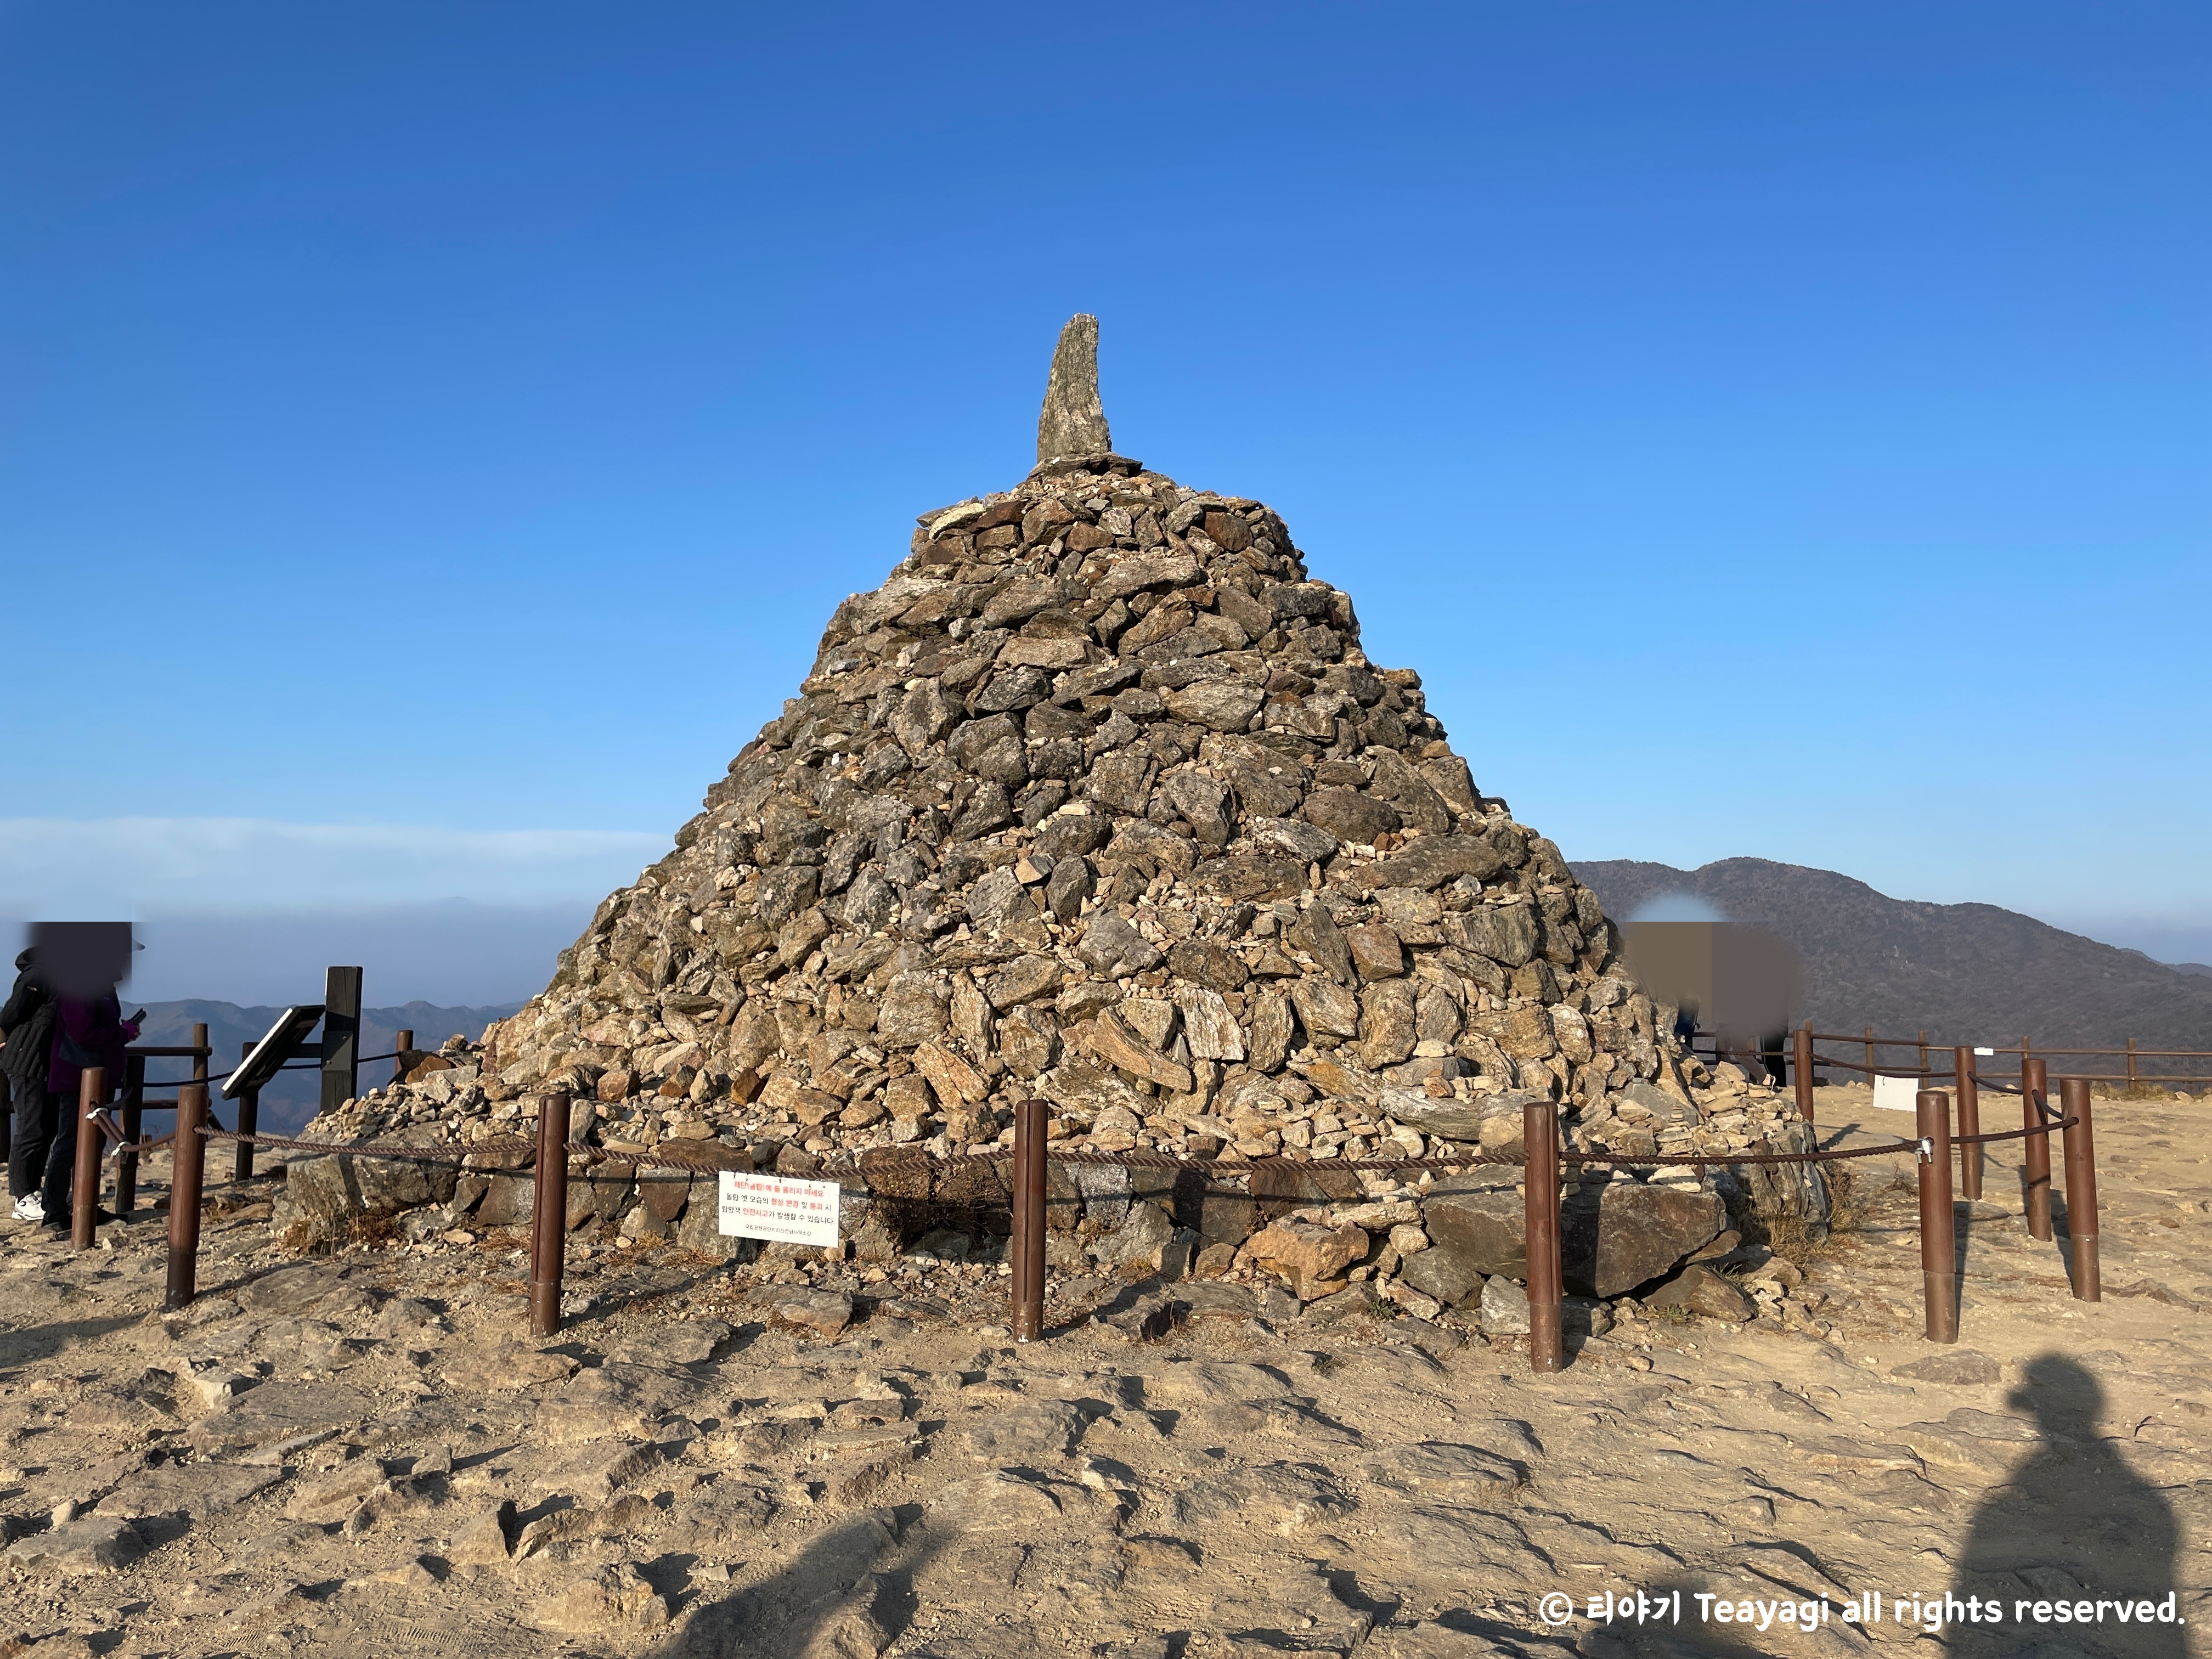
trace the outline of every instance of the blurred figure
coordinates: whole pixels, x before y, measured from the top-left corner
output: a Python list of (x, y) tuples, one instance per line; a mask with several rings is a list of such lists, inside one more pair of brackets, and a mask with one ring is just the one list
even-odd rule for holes
[(52, 981), (37, 963), (35, 948), (23, 950), (15, 959), (17, 976), (5, 1006), (0, 1006), (0, 1071), (5, 1073), (13, 1093), (15, 1111), (9, 1158), (9, 1186), (15, 1218), (36, 1222), (45, 1218), (40, 1191), (55, 1127), (54, 1102), (46, 1087), (58, 1008)]
[(1790, 1046), (1790, 1033), (1787, 1027), (1767, 1031), (1759, 1036), (1757, 1044), (1760, 1063), (1765, 1074), (1765, 1081), (1778, 1090), (1785, 1086), (1787, 1058)]
[(53, 1101), (54, 1127), (43, 1173), (42, 1222), (52, 1228), (70, 1227), (74, 1164), (83, 1113), (77, 1107), (82, 1073), (103, 1067), (107, 1083), (101, 1105), (118, 1091), (123, 1079), (127, 1045), (138, 1036), (138, 1021), (123, 1019), (116, 988), (127, 973), (132, 943), (128, 923), (49, 923), (33, 927), (35, 960), (52, 987), (57, 1012), (46, 1086)]

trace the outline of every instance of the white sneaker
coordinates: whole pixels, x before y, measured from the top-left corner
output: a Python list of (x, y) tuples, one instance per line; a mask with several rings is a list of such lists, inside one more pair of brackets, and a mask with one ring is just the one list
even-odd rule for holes
[(14, 1206), (13, 1215), (15, 1219), (30, 1222), (42, 1222), (46, 1213), (41, 1195), (32, 1192), (18, 1199)]

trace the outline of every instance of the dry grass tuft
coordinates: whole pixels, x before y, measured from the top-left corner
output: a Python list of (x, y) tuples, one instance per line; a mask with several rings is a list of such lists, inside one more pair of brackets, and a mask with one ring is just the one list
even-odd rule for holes
[(348, 1223), (349, 1242), (356, 1245), (370, 1248), (378, 1248), (392, 1243), (398, 1236), (398, 1217), (392, 1212), (380, 1211), (356, 1215)]
[(1880, 1187), (1868, 1183), (1862, 1171), (1850, 1163), (1837, 1162), (1825, 1165), (1831, 1212), (1824, 1227), (1802, 1216), (1753, 1211), (1745, 1219), (1746, 1237), (1802, 1268), (1834, 1253), (1844, 1240), (1862, 1230), (1878, 1199)]

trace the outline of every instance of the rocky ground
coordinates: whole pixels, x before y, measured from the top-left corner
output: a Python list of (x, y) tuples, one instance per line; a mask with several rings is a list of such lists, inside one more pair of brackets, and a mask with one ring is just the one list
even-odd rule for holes
[[(2212, 1613), (2203, 1445), (2212, 1437), (2212, 1219), (2203, 1109), (2110, 1102), (2101, 1115), (2106, 1302), (2070, 1300), (2062, 1248), (2025, 1239), (2006, 1146), (1980, 1205), (1960, 1206), (1966, 1295), (1957, 1348), (1922, 1341), (1915, 1208), (1902, 1159), (1858, 1163), (1835, 1242), (1797, 1263), (1743, 1258), (1730, 1271), (1760, 1303), (1808, 1311), (1729, 1324), (1634, 1306), (1550, 1378), (1461, 1313), (1418, 1320), (1387, 1305), (1300, 1302), (1272, 1284), (1055, 1276), (1048, 1340), (1012, 1346), (1000, 1267), (958, 1261), (807, 1262), (781, 1249), (749, 1265), (587, 1228), (572, 1250), (570, 1328), (553, 1342), (525, 1340), (521, 1236), (493, 1228), (470, 1243), (386, 1241), (300, 1260), (270, 1244), (269, 1182), (215, 1188), (196, 1306), (164, 1316), (161, 1217), (143, 1212), (84, 1255), (21, 1226), (6, 1235), (0, 1505), (8, 1540), (0, 1651), (54, 1654), (1141, 1655), (1829, 1652), (1916, 1640), (1917, 1626), (1838, 1622), (1863, 1594), (2002, 1596), (2008, 1623), (1947, 1632), (1960, 1650), (2180, 1654)], [(2014, 1601), (2166, 1596), (2189, 1626), (2011, 1623)], [(1823, 1138), (1906, 1131), (1841, 1088), (1821, 1091)], [(1589, 1619), (1587, 1597), (1682, 1595), (1682, 1621)], [(1165, 1296), (1180, 1322), (1154, 1341), (1119, 1310)], [(1698, 1592), (1751, 1604), (1752, 1624), (1699, 1622)], [(1827, 1597), (1828, 1624), (1803, 1634), (1778, 1611)], [(1574, 1618), (1547, 1624), (1541, 1597), (1573, 1597)]]

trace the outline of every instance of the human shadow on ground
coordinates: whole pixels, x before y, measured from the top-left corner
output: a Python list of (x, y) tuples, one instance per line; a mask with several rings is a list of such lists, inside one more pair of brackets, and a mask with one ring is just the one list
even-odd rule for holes
[[(2161, 1606), (2178, 1588), (2179, 1524), (2166, 1497), (2130, 1468), (2100, 1429), (2105, 1391), (2089, 1370), (2067, 1357), (2048, 1352), (2031, 1361), (2007, 1403), (2033, 1413), (2041, 1437), (2002, 1483), (1989, 1489), (1972, 1521), (1950, 1592), (1959, 1601), (1997, 1602), (2002, 1618), (1949, 1623), (1945, 1646), (1953, 1655), (1998, 1656), (2051, 1642), (2137, 1659), (2183, 1659), (2188, 1650), (2181, 1625), (2140, 1620), (2141, 1603)], [(2037, 1622), (2033, 1609), (2037, 1602), (2093, 1603), (2089, 1622)], [(2133, 1616), (2124, 1622), (2114, 1616), (2116, 1603), (2128, 1604)]]
[(808, 1652), (877, 1652), (907, 1627), (918, 1607), (912, 1581), (916, 1570), (949, 1540), (945, 1530), (923, 1524), (916, 1510), (860, 1511), (829, 1525), (775, 1575), (721, 1601), (696, 1605), (684, 1615), (675, 1635), (657, 1652), (657, 1659), (795, 1659)]
[(18, 1369), (52, 1359), (65, 1350), (143, 1322), (143, 1316), (134, 1313), (67, 1320), (0, 1330), (0, 1374), (12, 1375)]

